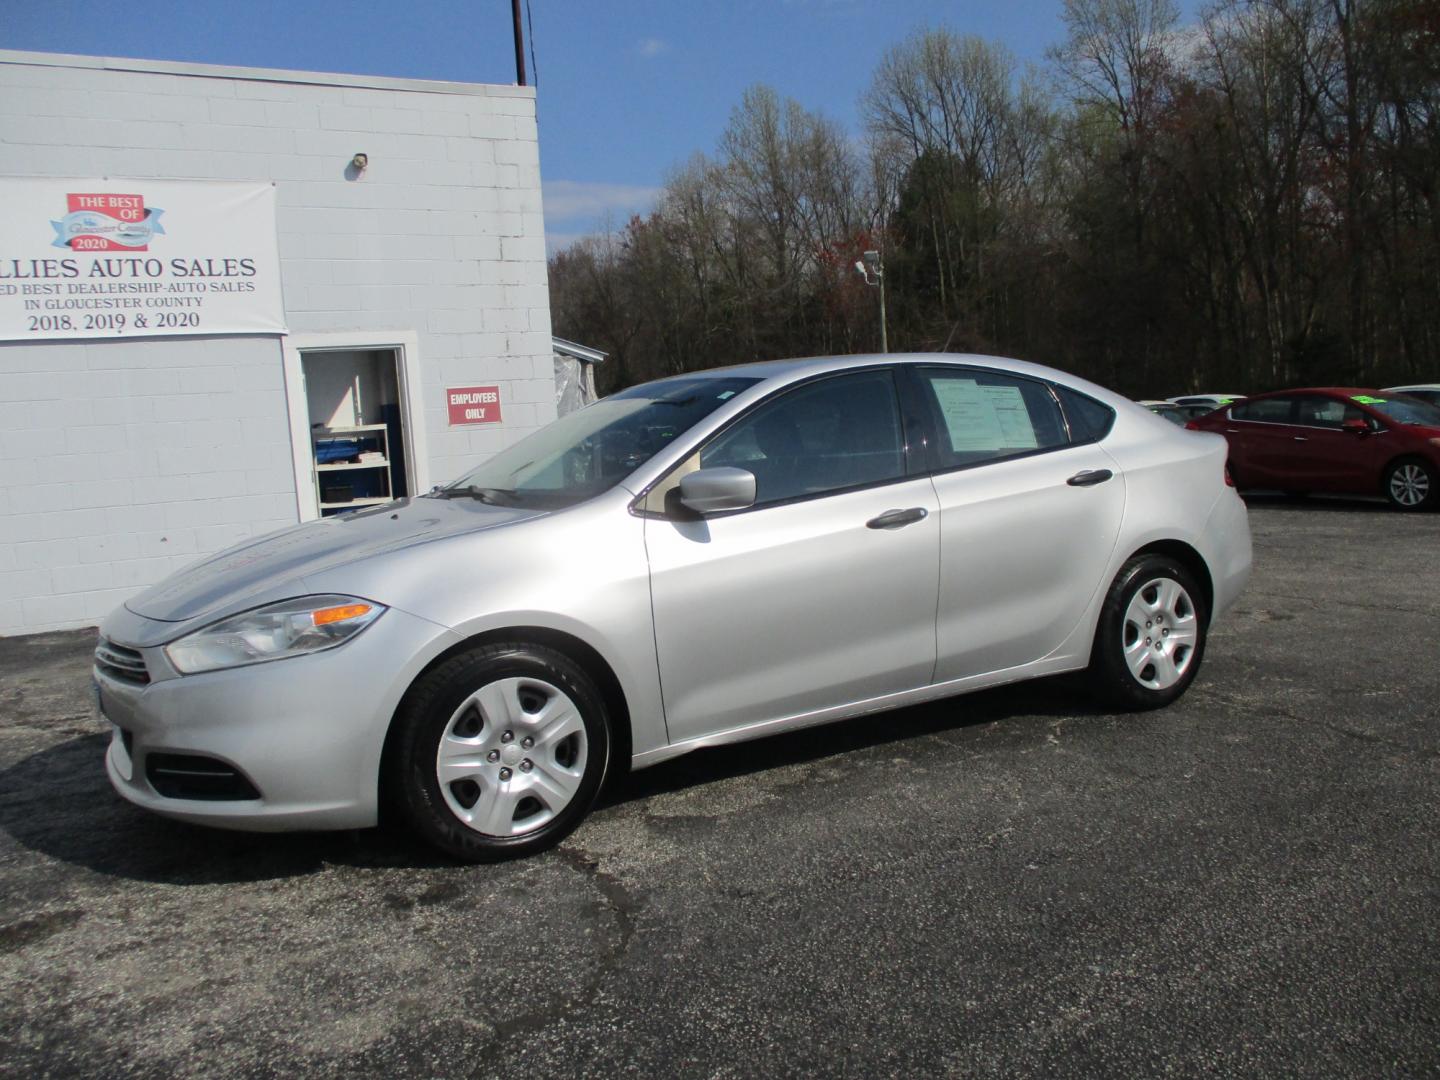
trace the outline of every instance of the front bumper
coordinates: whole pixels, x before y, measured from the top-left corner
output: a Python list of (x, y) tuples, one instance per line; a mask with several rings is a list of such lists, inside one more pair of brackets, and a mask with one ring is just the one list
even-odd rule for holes
[[(227, 670), (160, 680), (143, 685), (94, 668), (100, 711), (115, 728), (105, 762), (112, 785), (127, 800), (149, 810), (186, 821), (228, 828), (263, 831), (362, 828), (377, 823), (379, 765), (389, 723), (405, 690), (430, 660), (459, 639), (443, 627), (392, 608), (351, 642), (325, 652)], [(163, 796), (147, 774), (150, 755), (189, 755), (231, 767), (255, 787), (259, 798), (188, 798)], [(157, 646), (139, 649), (153, 672), (166, 667)]]

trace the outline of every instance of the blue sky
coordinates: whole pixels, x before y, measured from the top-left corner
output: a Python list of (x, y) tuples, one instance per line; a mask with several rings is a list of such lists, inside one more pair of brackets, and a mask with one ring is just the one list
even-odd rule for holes
[[(762, 82), (858, 131), (857, 101), (885, 50), (919, 28), (942, 25), (1004, 44), (1022, 61), (1043, 62), (1045, 49), (1063, 38), (1060, 0), (1010, 0), (1006, 3), (929, 0), (530, 0), (546, 217), (552, 246), (646, 208), (670, 169), (699, 151), (711, 151), (744, 88)], [(123, 5), (97, 0), (0, 0), (0, 48), (508, 84), (515, 79), (509, 0), (413, 0), (401, 4), (366, 0), (131, 0)]]

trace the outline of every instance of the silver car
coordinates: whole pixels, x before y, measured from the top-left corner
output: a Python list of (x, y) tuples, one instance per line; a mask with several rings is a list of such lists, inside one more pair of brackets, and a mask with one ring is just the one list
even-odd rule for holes
[(1417, 384), (1385, 388), (1382, 392), (1394, 394), (1403, 394), (1414, 397), (1431, 404), (1440, 405), (1440, 383), (1433, 383), (1429, 384)]
[(608, 773), (652, 765), (686, 752), (1045, 675), (1085, 669), (1102, 699), (1123, 710), (1163, 706), (1180, 696), (1199, 671), (1209, 625), (1235, 601), (1251, 569), (1246, 509), (1227, 482), (1224, 438), (1183, 430), (1107, 390), (1042, 366), (982, 356), (925, 355), (813, 359), (741, 366), (670, 378), (627, 390), (560, 419), (429, 495), (277, 532), (215, 556), (143, 592), (104, 621), (94, 671), (101, 709), (114, 728), (105, 763), (116, 790), (137, 805), (193, 823), (264, 830), (368, 827), (391, 807), (434, 845), (461, 859), (484, 860), (536, 851), (564, 837), (590, 809)]

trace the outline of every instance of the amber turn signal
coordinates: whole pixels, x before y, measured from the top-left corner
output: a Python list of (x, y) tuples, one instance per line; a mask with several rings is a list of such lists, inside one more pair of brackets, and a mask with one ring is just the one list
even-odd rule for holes
[(365, 604), (353, 604), (315, 610), (312, 614), (313, 625), (320, 626), (340, 622), (363, 616), (372, 610), (371, 605)]

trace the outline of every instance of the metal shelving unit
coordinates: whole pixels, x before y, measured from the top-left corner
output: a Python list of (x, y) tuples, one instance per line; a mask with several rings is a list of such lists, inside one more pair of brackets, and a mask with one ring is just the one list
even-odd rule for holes
[[(393, 480), (388, 428), (386, 424), (367, 424), (346, 427), (314, 428), (311, 433), (317, 501), (322, 516), (390, 502), (395, 488)], [(356, 442), (358, 460), (321, 463), (318, 459), (321, 443)], [(334, 478), (336, 474), (348, 474), (354, 478), (352, 485), (342, 485)], [(349, 489), (352, 493), (349, 499), (337, 499), (333, 497), (341, 489)]]

